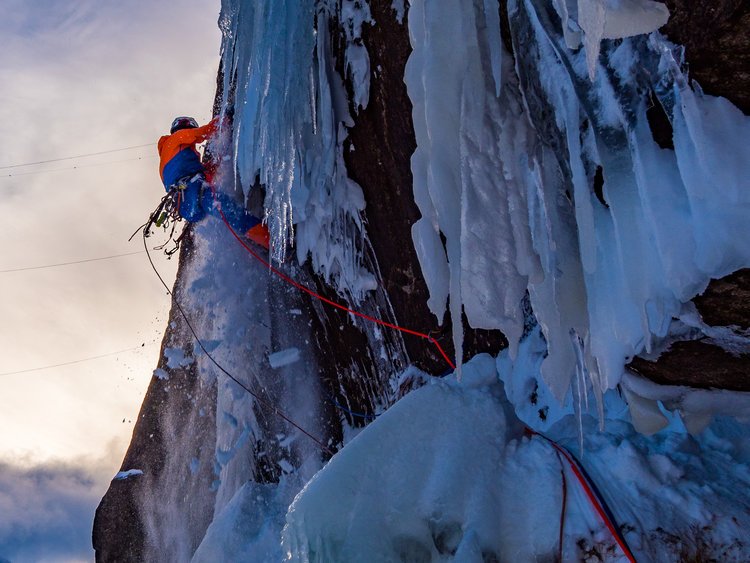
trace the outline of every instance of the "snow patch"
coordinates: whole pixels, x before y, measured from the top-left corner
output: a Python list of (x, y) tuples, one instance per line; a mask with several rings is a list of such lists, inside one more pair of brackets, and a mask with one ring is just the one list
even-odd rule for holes
[(165, 381), (169, 380), (169, 373), (165, 370), (161, 368), (156, 368), (153, 373), (153, 376), (161, 380)]
[(165, 348), (164, 352), (164, 356), (167, 360), (167, 367), (174, 369), (190, 365), (194, 362), (194, 358), (186, 355), (184, 350), (180, 348)]
[[(539, 464), (538, 455), (550, 456), (539, 443), (516, 459), (518, 464), (503, 464), (508, 436), (503, 408), (494, 397), (482, 389), (439, 384), (421, 388), (403, 399), (352, 440), (298, 495), (288, 512), (281, 542), (290, 562), (356, 561), (376, 554), (379, 561), (437, 561), (452, 555), (458, 560), (480, 554), (500, 560), (532, 560), (536, 557), (553, 556), (557, 536), (540, 530), (557, 530), (559, 511), (552, 507), (561, 500), (554, 465)], [(519, 473), (538, 482), (535, 488), (508, 486)], [(536, 506), (543, 499), (545, 509), (531, 512), (521, 506)], [(526, 515), (520, 525), (519, 514)]]
[[(307, 563), (339, 561), (553, 560), (560, 551), (565, 561), (586, 560), (586, 552), (611, 553), (615, 561), (621, 552), (584, 493), (570, 467), (542, 437), (523, 437), (523, 429), (502, 398), (502, 389), (493, 381), (495, 363), (489, 356), (479, 356), (464, 366), (462, 383), (445, 381), (429, 384), (409, 394), (351, 440), (305, 487), (290, 506), (281, 538), (286, 561)], [(582, 464), (602, 493), (637, 560), (670, 561), (695, 548), (688, 543), (698, 528), (706, 545), (733, 560), (742, 560), (744, 531), (750, 517), (743, 508), (750, 480), (745, 464), (749, 456), (747, 427), (727, 419), (717, 420), (698, 438), (689, 437), (677, 416), (658, 435), (646, 437), (637, 433), (625, 420), (609, 419), (604, 432), (596, 432), (596, 417), (564, 415), (546, 433), (570, 452), (577, 450), (579, 424), (583, 424), (586, 443)], [(565, 473), (567, 497), (562, 545), (558, 544), (563, 485), (560, 471)], [(669, 538), (684, 538), (685, 544), (676, 543)]]

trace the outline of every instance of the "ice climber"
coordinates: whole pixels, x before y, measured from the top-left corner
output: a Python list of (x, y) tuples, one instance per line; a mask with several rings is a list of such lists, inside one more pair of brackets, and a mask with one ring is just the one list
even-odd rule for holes
[[(169, 135), (162, 136), (157, 143), (160, 159), (160, 174), (165, 188), (168, 192), (175, 187), (181, 191), (179, 209), (180, 216), (189, 222), (198, 222), (210, 213), (217, 213), (214, 204), (214, 192), (210, 188), (205, 176), (205, 170), (195, 145), (211, 137), (217, 129), (217, 118), (200, 128), (193, 117), (177, 117), (172, 123)], [(267, 249), (269, 248), (269, 231), (260, 220), (219, 190), (215, 190), (217, 198), (224, 215), (234, 230)]]

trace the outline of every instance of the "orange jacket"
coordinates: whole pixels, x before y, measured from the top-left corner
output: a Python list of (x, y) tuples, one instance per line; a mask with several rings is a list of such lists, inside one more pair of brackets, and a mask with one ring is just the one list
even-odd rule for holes
[(162, 136), (158, 142), (158, 150), (160, 158), (160, 175), (166, 187), (170, 186), (179, 179), (187, 175), (199, 172), (203, 170), (195, 145), (209, 138), (217, 130), (217, 119), (215, 118), (203, 127), (183, 129), (169, 135)]

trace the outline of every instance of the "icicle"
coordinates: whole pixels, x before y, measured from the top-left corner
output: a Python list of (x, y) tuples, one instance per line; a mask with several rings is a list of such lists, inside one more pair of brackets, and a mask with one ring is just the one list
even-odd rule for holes
[(577, 415), (580, 457), (583, 457), (584, 449), (583, 414), (588, 412), (588, 382), (587, 371), (584, 359), (584, 355), (583, 342), (574, 329), (570, 329), (570, 340), (575, 354), (576, 362), (575, 370), (576, 374), (577, 398)]

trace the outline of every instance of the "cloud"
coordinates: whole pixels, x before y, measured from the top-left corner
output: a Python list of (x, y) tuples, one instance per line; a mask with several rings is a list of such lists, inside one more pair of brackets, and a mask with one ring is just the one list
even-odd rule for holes
[[(220, 0), (177, 0), (161, 3), (150, 0), (79, 0), (75, 2), (4, 0), (0, 29), (3, 44), (0, 53), (0, 117), (4, 134), (0, 138), (0, 165), (30, 162), (158, 141), (176, 114), (193, 114), (200, 120), (207, 120), (211, 112), (221, 37), (216, 24)], [(160, 339), (169, 300), (142, 255), (63, 268), (0, 275), (4, 313), (0, 324), (0, 372), (9, 372), (103, 354)], [(87, 166), (73, 170), (0, 178), (0, 269), (42, 265), (124, 253), (142, 249), (139, 239), (129, 244), (127, 238), (157, 204), (163, 192), (159, 176), (154, 146), (138, 150), (15, 170), (21, 172)], [(35, 454), (37, 461), (66, 450), (72, 457), (101, 447), (81, 419), (96, 421), (97, 434), (130, 432), (120, 421), (134, 416), (156, 360), (140, 369), (136, 397), (128, 409), (111, 407), (119, 386), (132, 387), (133, 372), (106, 359), (59, 370), (7, 377), (0, 380), (9, 407), (0, 409), (0, 426), (19, 429), (0, 446), (0, 457), (11, 449)], [(175, 262), (155, 256), (159, 270), (168, 278), (174, 275)], [(19, 412), (10, 420), (15, 404), (34, 412), (34, 425), (26, 423), (30, 415)], [(79, 444), (76, 448), (57, 439), (60, 434)], [(111, 163), (139, 156), (144, 160)], [(136, 360), (136, 355), (129, 354), (122, 361)]]
[(94, 512), (111, 476), (98, 464), (85, 463), (45, 464), (26, 467), (0, 462), (0, 562), (4, 559), (18, 563), (29, 561), (88, 561), (92, 559), (91, 532)]

